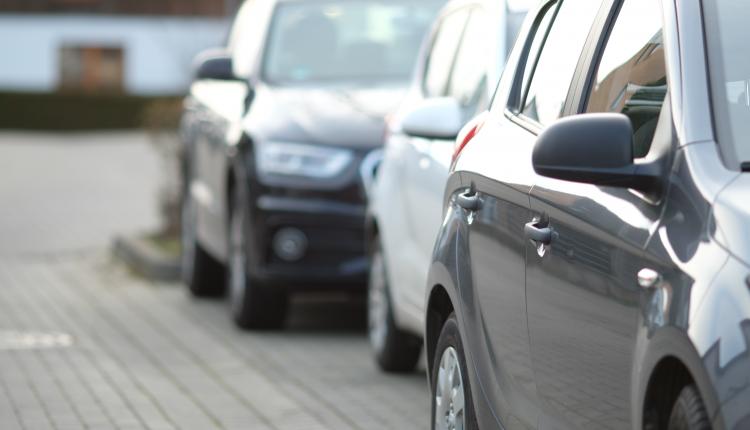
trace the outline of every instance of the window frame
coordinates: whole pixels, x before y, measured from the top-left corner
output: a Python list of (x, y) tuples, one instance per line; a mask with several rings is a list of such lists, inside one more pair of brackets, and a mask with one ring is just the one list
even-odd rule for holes
[[(536, 67), (546, 44), (547, 38), (555, 22), (560, 7), (565, 0), (550, 0), (538, 10), (532, 30), (528, 35), (525, 45), (517, 66), (508, 102), (505, 111), (505, 116), (518, 125), (535, 135), (539, 135), (545, 126), (537, 121), (528, 117), (522, 113), (522, 108), (528, 94)], [(593, 77), (592, 65), (597, 67), (603, 47), (603, 34), (609, 34), (609, 25), (617, 14), (621, 4), (625, 0), (603, 0), (590, 29), (577, 63), (563, 106), (561, 118), (568, 116), (582, 113), (580, 107), (582, 94)], [(542, 20), (549, 11), (549, 7), (555, 7), (554, 15), (545, 31), (543, 44), (534, 61), (532, 78), (524, 89), (523, 76), (529, 61), (530, 50)]]
[[(544, 32), (543, 38), (539, 52), (543, 49), (550, 30), (559, 10), (560, 0), (549, 0), (537, 10), (531, 29), (526, 36), (523, 49), (517, 63), (511, 88), (505, 110), (514, 116), (518, 116), (521, 110), (522, 102), (525, 98), (525, 94), (529, 89), (524, 87), (524, 76), (528, 66), (532, 67), (531, 74), (532, 79), (539, 58), (538, 54), (532, 61), (530, 58), (532, 47), (540, 30)], [(541, 26), (548, 13), (553, 14), (549, 24), (546, 28), (542, 29)], [(556, 10), (551, 11), (552, 7)]]
[[(580, 75), (579, 85), (581, 89), (572, 104), (575, 109), (572, 114), (576, 115), (586, 113), (590, 97), (596, 84), (597, 74), (608, 43), (623, 6), (627, 0), (615, 0), (608, 15), (599, 31), (595, 46), (593, 47), (593, 51), (585, 66), (587, 73)], [(669, 78), (669, 74), (666, 70), (666, 64), (668, 60), (668, 56), (666, 52), (667, 47), (665, 44), (665, 69), (667, 80), (667, 94), (664, 101), (664, 105), (671, 102), (669, 96), (671, 87)], [(636, 158), (636, 160), (641, 160), (648, 157), (648, 153), (645, 157)], [(661, 9), (661, 5), (657, 3), (655, 7)], [(662, 31), (665, 31), (664, 25), (662, 22)]]

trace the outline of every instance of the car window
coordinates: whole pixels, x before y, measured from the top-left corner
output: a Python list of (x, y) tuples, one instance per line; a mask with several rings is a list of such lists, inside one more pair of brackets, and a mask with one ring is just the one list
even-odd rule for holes
[(447, 95), (448, 80), (451, 74), (457, 49), (460, 43), (466, 24), (469, 12), (464, 8), (445, 17), (441, 22), (428, 57), (423, 86), (426, 97), (441, 97)]
[(547, 125), (560, 117), (581, 54), (591, 28), (601, 6), (601, 0), (563, 0), (561, 4), (545, 42), (533, 74), (532, 80), (525, 98), (522, 111), (523, 115), (543, 125)]
[(506, 27), (505, 31), (506, 43), (506, 49), (503, 55), (503, 59), (506, 61), (519, 35), (523, 23), (529, 10), (527, 9), (509, 9), (506, 12)]
[[(528, 88), (537, 58), (546, 38), (550, 23), (551, 23), (557, 8), (555, 5), (551, 5), (542, 11), (542, 18), (537, 18), (538, 22), (533, 33), (533, 38), (525, 58), (524, 67), (521, 84), (521, 94), (525, 94)], [(517, 105), (512, 106), (517, 108)]]
[(480, 107), (487, 103), (487, 75), (488, 63), (495, 57), (490, 44), (485, 42), (491, 37), (489, 21), (486, 12), (482, 9), (475, 9), (470, 16), (461, 44), (458, 51), (449, 84), (448, 95), (459, 101), (467, 119), (474, 116)]
[(623, 113), (630, 118), (634, 132), (634, 154), (637, 158), (646, 156), (651, 146), (659, 116), (667, 91), (665, 59), (662, 38), (662, 29), (661, 14), (653, 0), (626, 0), (623, 4), (605, 46), (596, 74), (587, 104), (586, 112), (612, 112)]
[(722, 147), (722, 153), (728, 163), (746, 171), (750, 169), (750, 145), (747, 138), (750, 133), (750, 55), (748, 55), (747, 28), (750, 21), (750, 2), (735, 0), (712, 0), (703, 1), (703, 5), (710, 77), (713, 114), (717, 138)]
[(442, 0), (401, 0), (397, 2), (375, 2), (368, 0), (322, 0), (309, 2), (305, 1), (281, 2), (276, 6), (263, 63), (263, 77), (266, 82), (283, 85), (306, 84), (312, 82), (353, 80), (364, 81), (409, 80), (412, 76), (415, 61), (425, 35), (442, 5)]

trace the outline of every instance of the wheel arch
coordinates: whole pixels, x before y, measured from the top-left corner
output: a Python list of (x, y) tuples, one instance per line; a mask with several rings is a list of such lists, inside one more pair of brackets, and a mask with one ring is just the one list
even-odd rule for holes
[(671, 410), (683, 388), (696, 382), (694, 378), (685, 364), (679, 358), (669, 355), (662, 358), (657, 364), (649, 378), (641, 407), (643, 416), (642, 423), (642, 428), (667, 428)]
[(376, 237), (380, 236), (380, 228), (377, 220), (373, 214), (368, 210), (368, 211), (365, 217), (365, 251), (368, 256), (372, 254), (372, 245)]
[(253, 173), (254, 169), (252, 154), (253, 152), (253, 142), (250, 136), (245, 133), (243, 133), (237, 144), (229, 150), (228, 156), (224, 190), (225, 194), (225, 214), (228, 222), (229, 213), (232, 203), (234, 188), (240, 181), (244, 181), (249, 187), (249, 175)]
[(440, 284), (435, 284), (430, 291), (426, 309), (425, 328), (425, 341), (428, 377), (431, 378), (433, 365), (435, 356), (435, 351), (440, 333), (445, 322), (455, 310), (453, 302), (446, 288)]
[(633, 422), (638, 423), (645, 428), (656, 419), (656, 428), (662, 428), (663, 420), (668, 420), (671, 409), (682, 388), (695, 383), (710, 418), (716, 417), (719, 410), (719, 402), (710, 378), (704, 367), (704, 363), (687, 333), (681, 329), (670, 326), (661, 328), (651, 334), (651, 339), (647, 340), (640, 359), (636, 358), (640, 364), (637, 373), (637, 383), (633, 385)]

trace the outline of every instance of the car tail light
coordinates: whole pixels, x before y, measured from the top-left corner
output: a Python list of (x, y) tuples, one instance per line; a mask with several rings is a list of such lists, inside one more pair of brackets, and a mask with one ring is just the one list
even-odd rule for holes
[(476, 136), (483, 126), (486, 120), (487, 113), (485, 112), (474, 118), (462, 129), (457, 138), (453, 156), (452, 157), (452, 165), (454, 164), (462, 151), (471, 140)]

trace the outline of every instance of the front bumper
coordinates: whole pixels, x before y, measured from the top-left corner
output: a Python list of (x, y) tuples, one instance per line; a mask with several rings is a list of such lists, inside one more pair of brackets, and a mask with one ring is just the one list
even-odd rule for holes
[[(352, 289), (364, 288), (368, 271), (368, 262), (364, 250), (364, 231), (365, 205), (358, 201), (344, 201), (320, 195), (305, 194), (299, 195), (282, 195), (271, 193), (261, 195), (251, 203), (251, 254), (248, 270), (253, 278), (280, 287), (310, 291)], [(303, 233), (306, 239), (306, 247), (302, 257), (293, 261), (287, 261), (278, 254), (274, 247), (274, 238), (279, 231), (290, 228)]]

